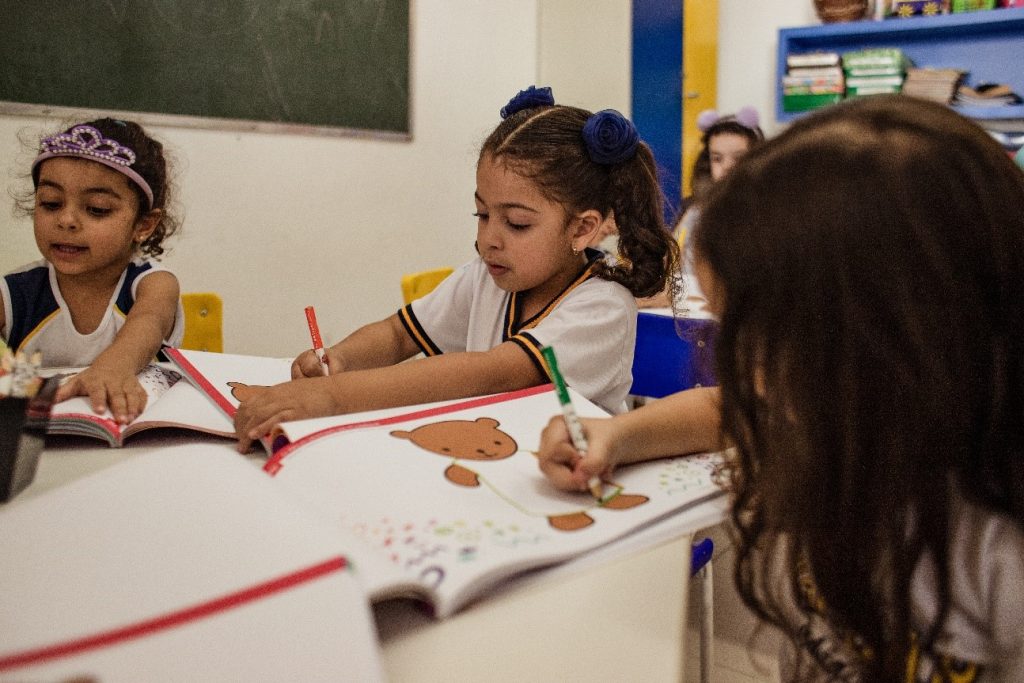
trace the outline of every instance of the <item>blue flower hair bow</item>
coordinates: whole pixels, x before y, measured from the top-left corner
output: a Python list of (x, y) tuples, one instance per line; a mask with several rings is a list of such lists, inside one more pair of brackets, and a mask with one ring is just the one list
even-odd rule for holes
[(608, 109), (593, 113), (585, 123), (582, 133), (589, 157), (596, 163), (606, 165), (616, 164), (628, 160), (635, 154), (639, 141), (639, 135), (633, 123), (616, 110)]
[(501, 118), (505, 119), (521, 110), (541, 106), (552, 106), (555, 104), (551, 88), (549, 87), (538, 87), (531, 85), (527, 89), (519, 91), (500, 111)]

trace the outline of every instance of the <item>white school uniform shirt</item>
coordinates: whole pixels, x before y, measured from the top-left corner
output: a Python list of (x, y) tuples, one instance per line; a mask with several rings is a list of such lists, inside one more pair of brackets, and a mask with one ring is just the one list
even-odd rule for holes
[(707, 299), (701, 288), (695, 272), (694, 255), (691, 237), (700, 217), (700, 210), (696, 207), (692, 207), (686, 211), (680, 223), (679, 229), (675, 235), (676, 239), (685, 231), (680, 269), (675, 276), (678, 284), (678, 298), (675, 303), (675, 308), (685, 316), (700, 317), (710, 314), (707, 307)]
[[(957, 496), (952, 504), (949, 552), (951, 569), (949, 613), (934, 643), (935, 651), (950, 660), (948, 664), (954, 673), (953, 680), (965, 683), (1018, 683), (1024, 680), (1024, 531), (1012, 520)], [(933, 560), (926, 555), (915, 569), (911, 579), (911, 626), (919, 638), (934, 620), (937, 613), (938, 578)], [(831, 668), (831, 680), (862, 683), (847, 665), (852, 657), (847, 645), (819, 615), (813, 615), (806, 628), (808, 640), (814, 642), (818, 652)], [(907, 682), (928, 683), (940, 664), (933, 658), (922, 654), (908, 669)], [(780, 655), (780, 674), (784, 681), (793, 677), (795, 662), (787, 641)]]
[(626, 396), (631, 386), (637, 310), (633, 295), (622, 285), (593, 275), (594, 263), (601, 253), (588, 249), (589, 263), (568, 286), (535, 316), (524, 321), (521, 316), (519, 295), (501, 289), (494, 283), (482, 259), (478, 257), (456, 270), (430, 293), (398, 310), (399, 318), (416, 344), (428, 356), (448, 352), (487, 351), (505, 342), (517, 344), (545, 376), (549, 376), (541, 352), (543, 346), (552, 346), (557, 354), (559, 368), (567, 384), (596, 404), (613, 413), (626, 411)]
[[(95, 330), (87, 334), (81, 334), (75, 328), (59, 288), (53, 266), (43, 259), (19, 268), (0, 279), (0, 290), (5, 312), (5, 323), (0, 333), (17, 350), (30, 354), (39, 351), (46, 367), (74, 367), (90, 365), (100, 353), (109, 347), (124, 324), (127, 315), (134, 303), (139, 283), (147, 276), (166, 269), (145, 259), (134, 259), (122, 273), (101, 321)], [(180, 344), (184, 329), (184, 313), (179, 299), (178, 307), (172, 332), (164, 342), (172, 347)]]

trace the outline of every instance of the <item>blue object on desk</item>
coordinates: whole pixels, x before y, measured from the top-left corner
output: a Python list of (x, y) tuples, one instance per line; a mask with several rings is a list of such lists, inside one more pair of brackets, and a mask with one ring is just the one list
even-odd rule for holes
[(711, 538), (706, 538), (699, 542), (692, 545), (691, 552), (691, 576), (695, 576), (712, 558), (714, 546)]
[(714, 320), (706, 318), (674, 318), (670, 315), (641, 311), (637, 318), (637, 335), (632, 372), (633, 382), (630, 395), (660, 398), (672, 393), (697, 386), (712, 386), (716, 384), (713, 372), (713, 351), (714, 335), (717, 325)]

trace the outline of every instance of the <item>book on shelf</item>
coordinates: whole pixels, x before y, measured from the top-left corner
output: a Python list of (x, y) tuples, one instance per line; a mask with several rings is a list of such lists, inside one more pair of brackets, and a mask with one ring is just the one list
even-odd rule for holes
[(973, 106), (983, 106), (988, 107), (1021, 104), (1023, 99), (1006, 84), (985, 83), (972, 87), (965, 84), (958, 86), (955, 93), (955, 100), (957, 104)]
[(844, 90), (843, 84), (827, 83), (813, 83), (788, 83), (784, 85), (784, 96), (816, 95), (819, 94), (842, 94)]
[[(179, 373), (163, 364), (149, 364), (139, 373), (138, 379), (147, 397), (146, 407), (134, 420), (124, 425), (118, 424), (109, 411), (95, 413), (87, 396), (77, 396), (53, 405), (47, 428), (47, 434), (84, 436), (103, 440), (113, 447), (122, 447), (130, 437), (144, 431), (159, 428), (175, 428), (228, 437), (234, 436), (234, 425), (222, 412), (217, 410), (188, 381), (182, 381)], [(84, 368), (71, 368), (58, 370), (61, 374), (78, 372)]]
[(787, 71), (782, 77), (783, 106), (785, 111), (793, 112), (809, 110), (833, 103), (842, 97), (844, 90), (844, 76), (841, 66), (839, 52), (827, 52), (797, 53), (788, 54), (786, 58)]
[(846, 80), (846, 86), (850, 88), (873, 87), (892, 86), (898, 87), (904, 84), (904, 78), (900, 75), (892, 76), (880, 76), (848, 77)]
[(887, 76), (902, 76), (906, 73), (903, 67), (894, 65), (888, 65), (884, 66), (855, 66), (844, 69), (846, 77)]
[(849, 98), (852, 98), (883, 94), (898, 94), (902, 92), (900, 86), (892, 85), (866, 85), (864, 86), (858, 86), (847, 88), (845, 95)]
[[(76, 482), (0, 510), (0, 542), (7, 551), (0, 560), (0, 588), (17, 599), (0, 612), (0, 672), (36, 678), (77, 668), (104, 673), (103, 665), (122, 666), (117, 648), (133, 646), (154, 662), (144, 673), (210, 637), (219, 620), (204, 617), (207, 606), (218, 605), (227, 657), (252, 637), (254, 654), (297, 659), (293, 634), (272, 646), (259, 638), (294, 620), (303, 621), (302, 633), (323, 628), (315, 643), (345, 643), (344, 632), (357, 644), (363, 669), (373, 672), (373, 651), (366, 641), (363, 612), (367, 603), (411, 598), (441, 619), (519, 579), (595, 552), (609, 558), (637, 550), (632, 540), (655, 528), (679, 538), (690, 532), (706, 501), (717, 506), (724, 493), (716, 481), (722, 458), (717, 453), (680, 456), (622, 467), (603, 480), (604, 497), (555, 490), (540, 472), (535, 456), (543, 427), (561, 408), (553, 387), (548, 386), (432, 407), (414, 406), (384, 418), (375, 413), (334, 417), (332, 427), (319, 426), (277, 452), (262, 471), (223, 444), (209, 443), (160, 449), (123, 461)], [(583, 418), (605, 416), (599, 407), (573, 392), (575, 408)], [(183, 629), (150, 629), (190, 614)], [(288, 587), (263, 600), (267, 587), (283, 584)], [(353, 599), (347, 566), (358, 587), (361, 599)], [(222, 652), (206, 646), (203, 661)], [(301, 667), (287, 679), (307, 680)]]
[(832, 80), (837, 79), (842, 79), (844, 75), (842, 69), (838, 66), (832, 66), (828, 67), (794, 68), (788, 69), (785, 77), (796, 79), (798, 78), (809, 79), (815, 78)]
[(840, 63), (840, 57), (839, 53), (832, 51), (817, 51), (819, 52), (799, 53), (789, 53), (786, 57), (787, 69), (838, 66)]
[(853, 69), (872, 68), (883, 68), (893, 69), (899, 72), (905, 71), (907, 67), (912, 65), (911, 61), (900, 48), (869, 48), (844, 52), (842, 56), (843, 68), (848, 72)]
[(67, 681), (73, 680), (167, 682), (209, 680), (381, 681), (383, 677), (376, 632), (364, 592), (336, 530), (308, 512), (249, 461), (219, 443), (203, 443), (149, 451), (32, 498), (0, 506), (0, 589), (4, 596), (0, 617), (0, 679), (7, 681)]
[(945, 104), (949, 104), (956, 93), (957, 87), (965, 75), (963, 71), (955, 69), (909, 68), (903, 90), (904, 94)]

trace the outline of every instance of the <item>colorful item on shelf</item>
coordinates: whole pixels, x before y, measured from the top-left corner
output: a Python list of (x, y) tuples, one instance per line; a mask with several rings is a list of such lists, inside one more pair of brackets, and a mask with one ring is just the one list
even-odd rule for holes
[(833, 52), (794, 53), (786, 56), (787, 72), (782, 78), (783, 109), (787, 112), (803, 112), (838, 102), (842, 97), (844, 90), (844, 80), (840, 62), (840, 54)]
[(890, 14), (899, 17), (908, 17), (916, 15), (932, 16), (949, 12), (948, 0), (891, 0), (891, 7)]
[(871, 9), (869, 0), (814, 0), (815, 11), (822, 22), (826, 23), (850, 21), (862, 19), (870, 14)]
[(993, 9), (995, 6), (995, 0), (952, 0), (951, 5), (951, 11), (954, 13)]

